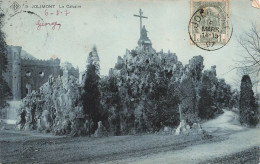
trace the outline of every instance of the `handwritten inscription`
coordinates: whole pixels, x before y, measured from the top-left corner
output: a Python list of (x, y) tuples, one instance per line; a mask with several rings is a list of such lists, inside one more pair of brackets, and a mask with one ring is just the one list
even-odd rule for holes
[(46, 8), (45, 13), (46, 16), (51, 15), (58, 15), (56, 16), (61, 15), (69, 16), (67, 15), (71, 13), (67, 10), (61, 11), (62, 10), (57, 10), (54, 12), (49, 12)]
[(58, 31), (60, 29), (61, 25), (60, 23), (57, 23), (57, 21), (49, 23), (41, 22), (39, 19), (37, 23), (36, 22), (37, 28), (37, 30), (41, 30), (41, 28), (45, 26), (49, 26), (53, 29), (51, 30), (55, 30), (58, 25)]
[[(30, 5), (31, 7), (32, 8), (37, 9), (43, 11), (44, 16), (49, 17), (55, 16), (59, 17), (64, 16), (68, 16), (71, 14), (71, 10), (73, 10), (77, 8), (81, 8), (83, 6), (79, 5), (75, 5), (65, 4), (66, 5), (61, 4), (57, 5), (51, 4), (32, 4), (34, 5)], [(44, 22), (43, 20), (45, 19), (39, 20), (36, 23), (37, 30), (41, 31), (42, 27), (48, 27), (52, 29), (53, 30), (60, 30), (61, 26), (61, 23), (56, 22), (57, 18), (55, 18), (55, 21), (50, 21)], [(26, 4), (26, 8), (30, 7), (27, 5)]]

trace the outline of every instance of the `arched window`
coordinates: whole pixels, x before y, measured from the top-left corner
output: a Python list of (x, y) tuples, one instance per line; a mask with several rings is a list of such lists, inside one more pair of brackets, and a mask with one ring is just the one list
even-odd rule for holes
[(29, 71), (27, 71), (26, 74), (27, 77), (30, 77), (31, 76), (31, 72)]
[(30, 84), (26, 84), (26, 95), (31, 93), (31, 85)]
[(42, 72), (39, 72), (39, 76), (41, 77), (44, 77), (44, 72), (40, 71)]

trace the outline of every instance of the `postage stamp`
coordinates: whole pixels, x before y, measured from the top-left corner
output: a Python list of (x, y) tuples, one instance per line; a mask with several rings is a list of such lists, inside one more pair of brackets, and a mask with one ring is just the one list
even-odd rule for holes
[(228, 5), (228, 0), (191, 0), (191, 4), (190, 8), (191, 14), (191, 18), (189, 24), (189, 32), (191, 43), (195, 45), (204, 50), (211, 51), (219, 49), (223, 47), (227, 44), (230, 39), (232, 35), (232, 27), (229, 22)]

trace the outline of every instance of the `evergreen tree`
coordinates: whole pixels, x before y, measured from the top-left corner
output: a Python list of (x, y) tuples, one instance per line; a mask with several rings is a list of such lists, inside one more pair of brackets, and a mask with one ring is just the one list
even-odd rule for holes
[(175, 86), (165, 77), (164, 73), (160, 73), (162, 78), (158, 78), (156, 82), (153, 84), (156, 84), (152, 87), (152, 91), (148, 93), (148, 100), (146, 114), (151, 125), (151, 129), (154, 131), (158, 131), (165, 126), (176, 126), (179, 122), (178, 105), (177, 107), (178, 102), (178, 98), (175, 94), (175, 90), (176, 90)]
[(109, 76), (102, 79), (101, 87), (102, 97), (103, 103), (102, 104), (104, 109), (106, 109), (107, 113), (106, 118), (105, 118), (108, 122), (109, 125), (107, 126), (110, 132), (114, 134), (115, 135), (120, 135), (121, 133), (121, 121), (122, 109), (122, 105), (118, 87), (117, 83), (117, 79), (116, 76), (112, 75), (109, 75)]
[(200, 99), (199, 98), (198, 112), (198, 116), (203, 119), (208, 119), (213, 117), (215, 112), (216, 112), (216, 108), (214, 103), (214, 99), (211, 93), (211, 91), (212, 85), (210, 80), (209, 77), (204, 75), (202, 79), (202, 85), (199, 93)]
[(232, 107), (231, 104), (232, 95), (231, 86), (227, 84), (226, 83), (224, 79), (219, 79), (216, 86), (215, 100), (218, 105), (219, 108), (230, 107)]
[[(86, 74), (85, 73), (84, 85), (83, 90), (84, 88), (84, 92), (82, 95), (82, 100), (84, 112), (89, 122), (89, 132), (90, 134), (94, 132), (98, 125), (98, 121), (102, 121), (101, 110), (101, 106), (100, 102), (101, 96), (99, 89), (99, 82), (100, 78), (98, 74), (99, 72), (99, 67), (97, 67), (97, 61), (95, 60), (91, 60), (93, 59), (93, 55), (94, 53), (97, 57), (96, 48), (94, 47), (92, 52), (90, 52), (88, 60)], [(93, 122), (93, 126), (91, 126), (91, 122)]]
[(252, 88), (252, 83), (250, 78), (249, 75), (244, 75), (242, 78), (241, 82), (240, 93), (239, 107), (240, 119), (240, 123), (242, 124), (246, 124), (250, 126), (256, 126), (259, 120), (259, 118), (257, 106)]
[(117, 83), (116, 77), (111, 77), (109, 80), (109, 88), (111, 92), (111, 96), (110, 101), (111, 101), (110, 103), (114, 105), (114, 117), (112, 121), (112, 122), (115, 127), (114, 135), (115, 133), (115, 135), (119, 135), (121, 134), (120, 127), (120, 118), (122, 106), (121, 103), (121, 99), (120, 97), (118, 88)]
[(192, 123), (197, 122), (197, 112), (195, 108), (196, 104), (196, 91), (195, 86), (193, 82), (191, 77), (187, 77), (189, 78), (185, 78), (179, 85), (178, 92), (178, 96), (180, 103), (182, 119), (186, 120), (187, 122)]
[(5, 40), (5, 36), (2, 30), (4, 14), (0, 13), (0, 109), (4, 107), (6, 104), (5, 99), (6, 101), (7, 96), (11, 95), (9, 94), (11, 93), (7, 83), (4, 79), (3, 74), (6, 71), (8, 62), (7, 59), (7, 46)]

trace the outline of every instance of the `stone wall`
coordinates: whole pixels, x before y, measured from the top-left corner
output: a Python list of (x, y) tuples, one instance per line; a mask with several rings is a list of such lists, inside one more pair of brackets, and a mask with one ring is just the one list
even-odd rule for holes
[(60, 65), (60, 61), (59, 59), (41, 60), (27, 60), (23, 59), (22, 61), (21, 72), (22, 77), (21, 86), (22, 98), (24, 98), (27, 94), (33, 90), (36, 90), (40, 88), (43, 84), (47, 82), (49, 77), (52, 76), (55, 78), (57, 78), (60, 74), (60, 68), (59, 63)]
[(12, 95), (14, 100), (18, 100), (21, 99), (21, 78), (21, 55), (21, 47), (17, 46), (8, 46), (7, 49), (8, 54), (7, 57), (8, 64), (7, 67), (7, 71), (3, 73), (4, 78), (8, 84), (12, 92)]
[(28, 92), (39, 89), (43, 84), (47, 82), (50, 75), (54, 77), (58, 77), (61, 73), (60, 64), (60, 59), (57, 58), (55, 59), (52, 58), (48, 60), (26, 59), (21, 58), (21, 53), (22, 47), (18, 46), (8, 46), (7, 49), (8, 53), (7, 57), (8, 63), (7, 70), (4, 74), (4, 78), (8, 84), (12, 92), (12, 99), (16, 100), (20, 100), (26, 96)]

